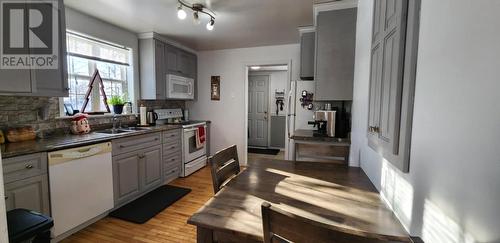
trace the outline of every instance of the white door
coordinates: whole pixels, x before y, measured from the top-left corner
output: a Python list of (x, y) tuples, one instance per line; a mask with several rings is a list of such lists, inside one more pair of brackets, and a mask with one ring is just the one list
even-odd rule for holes
[(268, 113), (269, 81), (269, 75), (255, 75), (249, 76), (249, 96), (248, 119), (248, 146), (267, 147), (268, 145)]

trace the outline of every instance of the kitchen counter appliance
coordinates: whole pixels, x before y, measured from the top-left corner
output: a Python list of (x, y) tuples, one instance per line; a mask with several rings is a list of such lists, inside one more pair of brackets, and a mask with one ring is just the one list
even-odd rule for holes
[(317, 129), (317, 133), (327, 135), (325, 136), (331, 137), (335, 137), (335, 127), (336, 115), (336, 111), (326, 110), (319, 110), (314, 112), (314, 121), (308, 123), (313, 125), (318, 128)]
[(188, 121), (182, 120), (183, 116), (182, 109), (158, 109), (154, 111), (158, 114), (157, 124), (173, 124), (182, 126), (182, 159), (181, 176), (186, 177), (205, 166), (207, 162), (207, 141), (200, 147), (196, 147), (196, 132), (199, 127), (204, 127), (206, 132), (207, 124), (205, 121)]
[(66, 233), (70, 233), (74, 229), (89, 221), (101, 216), (104, 217), (106, 213), (114, 207), (113, 190), (112, 156), (111, 151), (112, 149), (111, 142), (92, 145), (53, 152), (48, 153), (49, 173), (51, 201), (51, 211), (54, 222), (54, 226), (52, 229), (52, 236), (56, 239)]

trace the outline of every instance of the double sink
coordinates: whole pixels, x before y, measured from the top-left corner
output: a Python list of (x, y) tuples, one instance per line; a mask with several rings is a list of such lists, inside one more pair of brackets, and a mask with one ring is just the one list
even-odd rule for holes
[(134, 132), (151, 130), (150, 128), (134, 127), (129, 127), (127, 128), (122, 128), (108, 129), (99, 131), (95, 131), (95, 133), (108, 134), (115, 134), (130, 133)]

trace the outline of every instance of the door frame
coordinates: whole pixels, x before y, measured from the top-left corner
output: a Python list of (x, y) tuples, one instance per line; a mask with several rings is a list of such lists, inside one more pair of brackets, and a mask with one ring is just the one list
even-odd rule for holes
[[(244, 112), (244, 130), (245, 132), (243, 153), (244, 163), (246, 166), (248, 159), (248, 154), (247, 150), (248, 146), (248, 137), (247, 133), (248, 129), (248, 102), (249, 104), (248, 89), (249, 81), (248, 79), (251, 66), (270, 66), (287, 65), (287, 73), (288, 79), (287, 86), (285, 92), (287, 93), (289, 92), (292, 79), (292, 59), (282, 59), (280, 60), (275, 60), (246, 62), (243, 64), (244, 84), (244, 108), (243, 106)], [(268, 125), (268, 129), (270, 129), (270, 125)]]

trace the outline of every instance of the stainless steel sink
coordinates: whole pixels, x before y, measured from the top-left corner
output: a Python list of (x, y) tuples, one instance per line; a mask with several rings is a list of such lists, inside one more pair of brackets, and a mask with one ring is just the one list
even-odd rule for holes
[(109, 134), (118, 134), (135, 132), (139, 131), (150, 130), (149, 128), (133, 127), (128, 127), (128, 128), (110, 129), (102, 130), (100, 131), (96, 131), (96, 133)]
[(113, 129), (105, 129), (107, 130), (96, 131), (96, 133), (109, 134), (117, 134), (133, 132), (132, 130)]
[(130, 127), (126, 128), (121, 128), (118, 130), (129, 131), (138, 131), (151, 130), (150, 128), (142, 127)]

